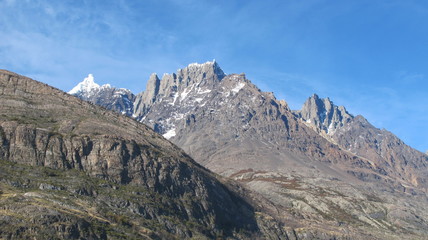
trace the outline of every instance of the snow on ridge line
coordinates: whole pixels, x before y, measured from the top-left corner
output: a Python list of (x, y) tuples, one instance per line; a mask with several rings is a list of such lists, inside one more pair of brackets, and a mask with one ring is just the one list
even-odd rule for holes
[(215, 64), (216, 62), (216, 61), (214, 58), (213, 61), (208, 61), (204, 63), (195, 63), (197, 62), (189, 64), (187, 67), (197, 67), (206, 65)]

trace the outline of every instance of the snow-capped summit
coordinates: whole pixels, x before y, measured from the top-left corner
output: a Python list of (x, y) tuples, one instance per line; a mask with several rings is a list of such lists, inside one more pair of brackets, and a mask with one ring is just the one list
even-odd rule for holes
[(71, 90), (68, 93), (77, 97), (81, 98), (82, 100), (89, 101), (95, 104), (101, 105), (107, 109), (116, 111), (129, 116), (132, 116), (133, 112), (133, 102), (135, 97), (130, 90), (122, 88), (117, 88), (113, 87), (109, 84), (105, 84), (101, 86), (94, 82), (94, 78), (92, 74), (89, 74), (86, 78)]
[(77, 85), (71, 90), (68, 93), (73, 95), (84, 92), (89, 92), (95, 89), (101, 88), (99, 87), (101, 86), (94, 82), (94, 79), (93, 74), (88, 74), (88, 76), (81, 82)]

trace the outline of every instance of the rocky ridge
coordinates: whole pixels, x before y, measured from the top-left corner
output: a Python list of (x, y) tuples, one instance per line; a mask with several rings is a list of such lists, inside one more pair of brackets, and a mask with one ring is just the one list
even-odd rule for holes
[(379, 129), (370, 124), (363, 116), (359, 115), (355, 117), (347, 113), (345, 107), (334, 105), (328, 98), (324, 99), (320, 99), (317, 95), (313, 95), (304, 104), (302, 110), (296, 112), (298, 117), (300, 117), (306, 124), (322, 134), (325, 138), (337, 144), (343, 149), (350, 152), (354, 155), (369, 159), (384, 170), (386, 175), (395, 176), (400, 179), (404, 179), (408, 182), (422, 190), (428, 193), (428, 157), (422, 153), (410, 147), (393, 134), (385, 129)]
[[(423, 212), (428, 203), (424, 183), (426, 176), (426, 159), (417, 155), (399, 168), (386, 165), (384, 161), (371, 159), (371, 157), (343, 147), (341, 138), (336, 138), (343, 130), (353, 126), (359, 118), (347, 113), (345, 107), (337, 107), (329, 100), (313, 96), (306, 104), (302, 111), (292, 112), (284, 101), (276, 99), (272, 93), (262, 92), (246, 78), (244, 74), (224, 74), (215, 61), (202, 64), (192, 64), (174, 74), (167, 74), (160, 80), (155, 74), (150, 77), (146, 91), (137, 95), (134, 107), (134, 117), (152, 128), (182, 148), (201, 164), (218, 173), (241, 182), (249, 189), (269, 199), (277, 210), (280, 218), (304, 232), (319, 229), (326, 230), (338, 238), (351, 234), (353, 239), (370, 232), (370, 239), (391, 239), (396, 238), (422, 239), (427, 235), (428, 215)], [(397, 154), (402, 148), (406, 152), (415, 152), (410, 147), (390, 148), (395, 158), (405, 158), (404, 154)], [(367, 126), (350, 133), (354, 136), (342, 138), (355, 140), (355, 135)], [(384, 145), (391, 145), (390, 139), (385, 139)]]

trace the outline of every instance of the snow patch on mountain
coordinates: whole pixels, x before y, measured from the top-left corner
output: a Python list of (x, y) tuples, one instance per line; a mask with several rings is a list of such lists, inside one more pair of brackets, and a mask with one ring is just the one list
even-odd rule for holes
[(231, 91), (237, 93), (245, 86), (245, 85), (246, 84), (241, 82), (237, 84)]
[(172, 129), (171, 129), (164, 134), (163, 133), (163, 137), (166, 137), (164, 138), (169, 139), (175, 136), (176, 134), (175, 128), (174, 128)]
[(169, 103), (169, 104), (174, 106), (178, 97), (179, 94), (177, 93), (175, 93), (173, 98), (173, 102), (171, 103)]
[(327, 130), (326, 131), (328, 135), (333, 135), (334, 134), (336, 130), (334, 126), (334, 124), (335, 123), (331, 122)]
[(209, 89), (201, 90), (201, 88), (198, 88), (198, 92), (196, 93), (201, 94), (206, 94), (211, 92), (211, 90)]
[(183, 101), (185, 99), (192, 89), (190, 89), (190, 90), (186, 88), (180, 95), (180, 101)]

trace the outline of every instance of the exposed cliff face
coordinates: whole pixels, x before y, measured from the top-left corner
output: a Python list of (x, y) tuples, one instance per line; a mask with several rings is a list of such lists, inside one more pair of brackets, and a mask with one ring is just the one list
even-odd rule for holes
[[(186, 212), (193, 207), (191, 199), (184, 200), (180, 197), (172, 198), (164, 194), (158, 194), (144, 186), (136, 184), (122, 184), (86, 175), (83, 171), (71, 170), (65, 171), (44, 167), (13, 163), (9, 161), (0, 160), (0, 169), (1, 173), (0, 184), (1, 189), (0, 196), (1, 213), (0, 218), (0, 236), (4, 239), (27, 239), (31, 238), (42, 239), (173, 239), (197, 237), (201, 231), (207, 231), (203, 235), (209, 236), (211, 226), (206, 228), (203, 223), (197, 220), (204, 214), (202, 210), (198, 212)], [(195, 231), (195, 226), (200, 226), (200, 229)], [(201, 214), (196, 217), (192, 214)]]
[[(28, 166), (41, 166), (58, 170), (83, 172), (89, 177), (101, 178), (107, 184), (130, 189), (134, 186), (142, 191), (147, 192), (148, 196), (144, 201), (162, 201), (162, 204), (146, 208), (146, 204), (130, 201), (139, 212), (133, 212), (136, 223), (131, 226), (143, 227), (148, 216), (151, 224), (160, 224), (159, 228), (166, 233), (184, 237), (204, 235), (210, 238), (217, 236), (249, 236), (258, 232), (253, 208), (240, 197), (217, 180), (215, 176), (197, 164), (182, 151), (145, 126), (125, 117), (89, 104), (60, 91), (30, 79), (5, 71), (0, 71), (0, 159)], [(50, 221), (36, 220), (43, 224), (65, 222), (63, 231), (72, 227), (75, 234), (70, 238), (93, 237), (95, 233), (86, 234), (84, 229), (92, 231), (99, 228), (78, 217), (68, 218), (68, 214), (59, 216), (53, 215)], [(22, 237), (39, 230), (22, 225), (15, 226), (2, 221), (2, 226), (6, 226), (9, 231), (4, 233), (7, 238), (11, 236)], [(102, 202), (92, 198), (85, 203), (100, 207), (104, 204), (111, 205), (108, 199), (109, 190), (103, 193), (105, 198)], [(43, 209), (51, 209), (56, 207), (46, 206), (28, 212), (28, 219), (37, 218), (33, 215)], [(11, 224), (18, 219), (13, 214), (14, 206), (7, 206)], [(3, 205), (12, 200), (9, 195), (2, 193)], [(44, 199), (45, 192), (35, 192), (36, 199)], [(67, 191), (74, 187), (64, 183), (64, 187), (57, 189)], [(105, 231), (100, 239), (114, 237)], [(32, 193), (23, 195), (24, 199), (18, 199), (25, 202)], [(53, 188), (44, 183), (40, 190)], [(2, 181), (7, 181), (7, 176), (2, 176)], [(79, 192), (91, 192), (88, 188)], [(118, 196), (120, 204), (125, 201)], [(108, 226), (114, 230), (114, 223)], [(12, 189), (19, 193), (22, 189)], [(120, 207), (116, 207), (114, 211), (119, 211)], [(79, 204), (76, 200), (71, 204)], [(51, 196), (49, 201), (56, 198)], [(28, 208), (35, 207), (27, 204)], [(126, 211), (118, 215), (125, 215)], [(30, 177), (24, 176), (22, 180)]]

